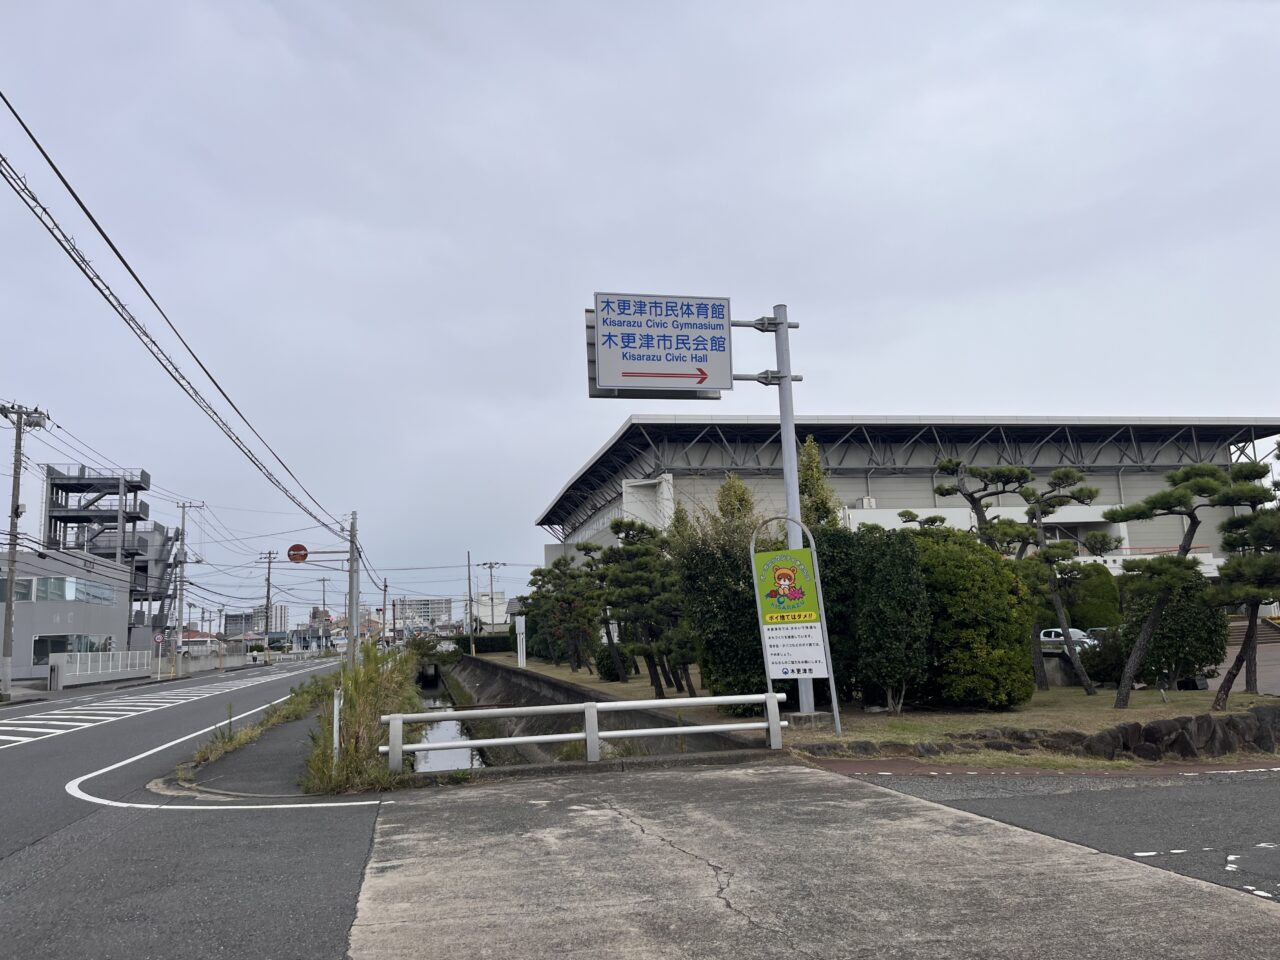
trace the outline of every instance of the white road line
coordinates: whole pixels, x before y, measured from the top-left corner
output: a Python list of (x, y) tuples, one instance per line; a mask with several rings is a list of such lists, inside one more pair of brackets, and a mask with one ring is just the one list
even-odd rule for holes
[(332, 664), (323, 662), (297, 670), (289, 670), (259, 675), (243, 680), (222, 681), (191, 687), (154, 697), (165, 702), (159, 703), (137, 702), (153, 700), (150, 696), (137, 698), (126, 695), (114, 700), (76, 707), (58, 707), (44, 712), (10, 718), (8, 722), (23, 722), (67, 728), (50, 731), (41, 736), (17, 737), (0, 736), (0, 745), (0, 750), (8, 749), (88, 727), (137, 716), (223, 694), (234, 692), (266, 682), (308, 674)]
[(12, 732), (24, 732), (40, 734), (50, 734), (60, 732), (59, 730), (50, 728), (41, 728), (21, 726), (11, 726), (7, 724), (0, 724), (0, 730)]
[[(191, 804), (146, 804), (112, 800), (87, 794), (81, 789), (81, 785), (90, 780), (171, 747), (213, 731), (229, 721), (221, 721), (210, 726), (68, 782), (64, 788), (71, 796), (92, 803), (119, 808), (196, 811), (325, 809), (337, 807), (356, 807), (394, 803), (395, 801), (372, 800), (364, 801), (319, 801), (312, 803), (229, 805), (210, 806)], [(230, 718), (231, 723), (264, 710), (289, 698), (287, 696)]]

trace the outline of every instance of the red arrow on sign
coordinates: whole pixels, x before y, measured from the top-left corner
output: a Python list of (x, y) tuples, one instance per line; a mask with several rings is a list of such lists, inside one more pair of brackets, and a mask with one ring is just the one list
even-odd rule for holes
[(664, 373), (642, 372), (622, 372), (621, 376), (625, 377), (644, 378), (681, 379), (694, 379), (698, 385), (704, 383), (708, 376), (704, 368), (698, 367), (696, 373)]

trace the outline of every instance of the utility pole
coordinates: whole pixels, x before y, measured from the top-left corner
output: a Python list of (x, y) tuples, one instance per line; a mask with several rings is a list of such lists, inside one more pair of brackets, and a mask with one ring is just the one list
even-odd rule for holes
[(386, 639), (387, 605), (387, 600), (388, 584), (385, 576), (382, 591), (383, 597), (383, 601), (381, 617), (381, 626), (382, 638), (385, 643)]
[(319, 579), (322, 586), (322, 609), (326, 615), (328, 615), (327, 600), (327, 584), (330, 578), (324, 577)]
[(494, 590), (494, 569), (497, 567), (507, 566), (506, 562), (486, 562), (477, 565), (487, 568), (489, 572), (490, 593), (489, 594), (490, 618), (490, 623), (496, 623), (495, 597)]
[(177, 637), (171, 648), (171, 653), (174, 675), (177, 671), (177, 656), (183, 640), (185, 631), (184, 617), (186, 548), (186, 516), (187, 510), (192, 504), (183, 502), (178, 504), (181, 512), (181, 519), (179, 533), (177, 558), (178, 562), (177, 609), (179, 623)]
[(352, 511), (349, 532), (349, 554), (348, 558), (349, 574), (348, 603), (348, 661), (353, 669), (356, 662), (356, 650), (359, 640), (359, 552), (357, 536), (357, 511)]
[(264, 634), (264, 657), (269, 664), (269, 645), (271, 629), (272, 613), (271, 580), (273, 559), (277, 555), (276, 551), (267, 551), (259, 558), (267, 560), (266, 585), (266, 600)]
[(392, 632), (393, 638), (397, 638), (397, 601), (392, 600)]
[(471, 559), (470, 551), (468, 549), (467, 554), (468, 603), (468, 628), (470, 644), (470, 655), (476, 656), (476, 649), (474, 631), (475, 612), (474, 609), (472, 592)]
[(15, 434), (7, 565), (7, 575), (3, 623), (2, 660), (0, 658), (0, 702), (9, 701), (12, 696), (13, 641), (18, 532), (17, 525), (22, 512), (19, 502), (22, 465), (22, 440), (24, 428), (39, 429), (46, 425), (48, 416), (38, 410), (16, 405), (0, 405), (0, 415), (15, 425)]

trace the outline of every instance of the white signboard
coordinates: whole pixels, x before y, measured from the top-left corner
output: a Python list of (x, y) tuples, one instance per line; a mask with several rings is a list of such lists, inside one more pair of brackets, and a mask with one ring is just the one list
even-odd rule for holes
[(595, 363), (597, 387), (608, 388), (671, 391), (732, 390), (731, 333), (729, 299), (712, 297), (595, 293)]
[(522, 668), (526, 667), (526, 618), (523, 616), (516, 616), (514, 620), (516, 632), (517, 650), (517, 658), (518, 666)]
[(762, 624), (762, 634), (769, 680), (828, 678), (821, 626), (820, 623)]

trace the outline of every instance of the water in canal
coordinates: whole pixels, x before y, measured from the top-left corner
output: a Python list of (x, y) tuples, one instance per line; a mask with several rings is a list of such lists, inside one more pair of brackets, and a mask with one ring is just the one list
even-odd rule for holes
[[(469, 747), (462, 747), (455, 749), (443, 749), (416, 753), (414, 759), (414, 772), (443, 772), (484, 767), (483, 761), (476, 750)], [(468, 735), (459, 721), (443, 721), (430, 724), (419, 742), (431, 743), (468, 740)], [(423, 697), (424, 710), (450, 709), (453, 705), (447, 697), (429, 695)]]

